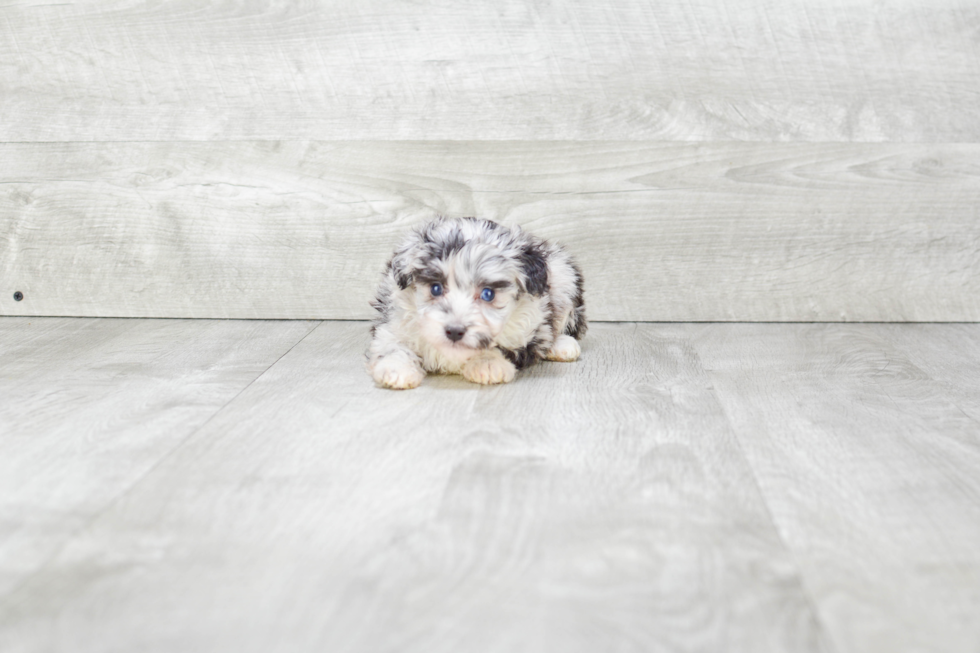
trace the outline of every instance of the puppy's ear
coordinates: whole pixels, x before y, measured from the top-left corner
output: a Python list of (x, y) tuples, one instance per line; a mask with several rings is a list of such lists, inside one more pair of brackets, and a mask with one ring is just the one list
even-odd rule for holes
[(399, 288), (404, 290), (414, 283), (414, 275), (418, 268), (419, 254), (423, 236), (417, 232), (413, 232), (406, 239), (401, 246), (397, 249), (389, 262), (391, 272)]
[(523, 277), (523, 285), (530, 294), (538, 296), (546, 294), (549, 290), (547, 258), (543, 250), (535, 244), (528, 244), (522, 248), (519, 260)]
[(392, 266), (393, 271), (396, 282), (400, 290), (404, 290), (409, 287), (412, 283), (412, 279), (411, 275), (406, 274), (402, 271), (398, 271), (398, 269)]
[(392, 258), (389, 262), (389, 267), (394, 278), (400, 290), (404, 290), (410, 286), (413, 282), (413, 276), (410, 267), (411, 258), (405, 252), (399, 251)]

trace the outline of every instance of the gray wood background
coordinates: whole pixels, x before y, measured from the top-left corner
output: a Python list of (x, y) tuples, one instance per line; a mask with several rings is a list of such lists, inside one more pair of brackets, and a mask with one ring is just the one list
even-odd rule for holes
[(411, 2), (364, 0), (356, 2), (115, 2), (46, 4), (7, 1), (0, 14), (0, 315), (363, 318), (382, 263), (402, 230), (433, 215), (474, 214), (519, 224), (568, 244), (584, 265), (591, 316), (600, 320), (980, 320), (980, 5), (972, 1), (692, 2)]
[(209, 652), (262, 653), (597, 653), (976, 653), (980, 634), (980, 392), (980, 324), (595, 324), (577, 364), (541, 363), (523, 372), (514, 383), (480, 388), (451, 375), (427, 377), (418, 390), (393, 392), (377, 389), (362, 367), (369, 331), (363, 322), (1, 318), (0, 333), (0, 648), (3, 653)]

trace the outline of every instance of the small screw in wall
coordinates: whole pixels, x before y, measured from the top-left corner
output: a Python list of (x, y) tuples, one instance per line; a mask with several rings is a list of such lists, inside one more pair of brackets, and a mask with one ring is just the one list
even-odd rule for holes
[(16, 291), (13, 296), (14, 300), (18, 302), (23, 300), (24, 296), (22, 292), (18, 291)]

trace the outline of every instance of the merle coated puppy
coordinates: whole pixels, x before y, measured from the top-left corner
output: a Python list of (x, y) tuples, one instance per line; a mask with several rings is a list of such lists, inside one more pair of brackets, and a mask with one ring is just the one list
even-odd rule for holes
[(587, 332), (582, 275), (568, 253), (561, 246), (538, 239), (517, 227), (509, 228), (491, 221), (473, 218), (439, 218), (414, 230), (395, 252), (386, 267), (373, 306), (379, 313), (372, 327), (372, 341), (367, 354), (369, 371), (380, 386), (396, 389), (417, 388), (427, 372), (459, 374), (471, 382), (485, 384), (512, 382), (517, 371), (541, 359), (575, 362), (581, 352), (578, 342)]

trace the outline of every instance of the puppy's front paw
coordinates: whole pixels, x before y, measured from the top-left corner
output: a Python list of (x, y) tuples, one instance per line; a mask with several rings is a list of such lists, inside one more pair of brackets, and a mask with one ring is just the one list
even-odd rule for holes
[(372, 375), (376, 383), (384, 387), (392, 389), (410, 389), (418, 387), (425, 376), (425, 372), (414, 361), (400, 360), (396, 357), (386, 357), (378, 361), (372, 370)]
[(511, 382), (515, 378), (516, 370), (514, 365), (502, 357), (503, 356), (477, 356), (467, 361), (462, 370), (463, 377), (470, 382), (482, 384), (495, 384)]
[(573, 362), (579, 358), (581, 351), (580, 345), (573, 337), (566, 335), (561, 335), (556, 340), (553, 346), (546, 356), (546, 360), (562, 362)]

